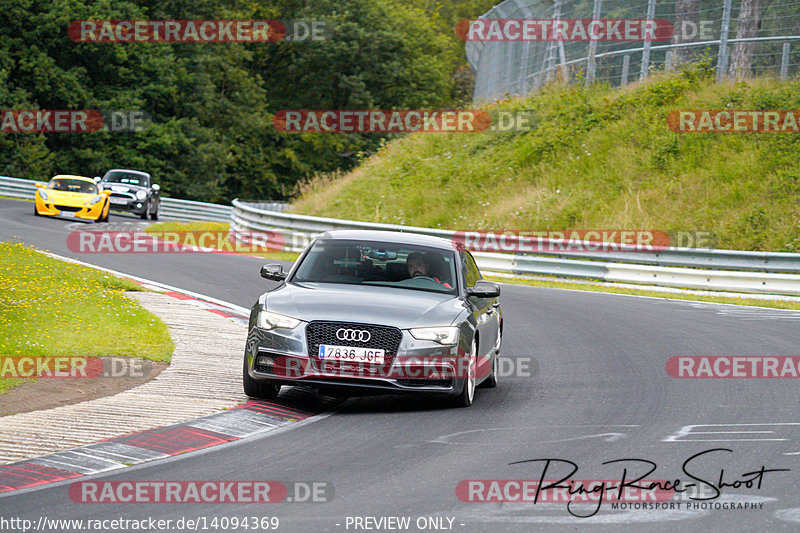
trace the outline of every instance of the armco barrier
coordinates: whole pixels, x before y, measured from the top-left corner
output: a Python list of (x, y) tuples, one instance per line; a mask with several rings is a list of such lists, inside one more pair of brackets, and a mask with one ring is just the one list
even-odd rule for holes
[(6, 177), (0, 177), (0, 196), (4, 196), (8, 197), (17, 198), (33, 199), (33, 196), (36, 190), (36, 183), (43, 183), (32, 180)]
[[(675, 287), (755, 293), (800, 295), (800, 254), (683, 248), (674, 247), (652, 252), (562, 252), (546, 254), (473, 253), (482, 270), (503, 274), (552, 276)], [(287, 250), (300, 251), (311, 238), (325, 231), (340, 229), (366, 229), (418, 233), (452, 239), (455, 231), (317, 217), (265, 210), (254, 204), (238, 200), (233, 201), (231, 226), (234, 231), (273, 231), (282, 234)]]
[[(800, 295), (800, 254), (685, 248), (673, 247), (653, 252), (625, 251), (599, 253), (567, 251), (545, 254), (473, 253), (482, 270), (508, 275), (538, 275), (654, 285), (671, 287), (773, 294)], [(339, 229), (366, 229), (418, 233), (450, 239), (456, 233), (447, 230), (316, 217), (282, 212), (287, 206), (281, 203), (247, 202), (236, 199), (231, 206), (167, 198), (163, 198), (160, 213), (163, 218), (179, 220), (210, 220), (230, 223), (234, 232), (271, 231), (282, 234), (286, 250), (301, 251), (313, 237), (325, 231)], [(37, 181), (0, 176), (0, 196), (32, 198)]]

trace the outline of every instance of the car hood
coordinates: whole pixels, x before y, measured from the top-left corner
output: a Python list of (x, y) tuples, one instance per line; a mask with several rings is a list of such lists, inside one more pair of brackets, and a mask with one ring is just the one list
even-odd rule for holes
[(47, 189), (45, 191), (48, 197), (47, 202), (60, 205), (77, 206), (82, 206), (87, 201), (97, 196), (97, 194), (62, 191)]
[(453, 295), (404, 289), (372, 286), (319, 283), (290, 283), (266, 294), (266, 301), (268, 310), (307, 321), (320, 320), (353, 322), (389, 325), (404, 329), (416, 327), (450, 325), (464, 309), (462, 302)]

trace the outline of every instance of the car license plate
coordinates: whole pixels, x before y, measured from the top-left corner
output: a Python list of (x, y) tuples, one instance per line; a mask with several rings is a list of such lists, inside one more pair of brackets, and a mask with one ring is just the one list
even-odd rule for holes
[(121, 205), (127, 204), (128, 200), (123, 198), (112, 198), (114, 197), (110, 198), (110, 203), (113, 204), (123, 204)]
[(332, 360), (354, 362), (361, 362), (379, 364), (383, 364), (385, 353), (383, 349), (376, 349), (360, 347), (353, 347), (330, 345), (319, 345), (318, 358), (325, 360)]

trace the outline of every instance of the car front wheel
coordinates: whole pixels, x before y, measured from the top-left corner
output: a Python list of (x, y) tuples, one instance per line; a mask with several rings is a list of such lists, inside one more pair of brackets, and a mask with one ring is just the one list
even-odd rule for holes
[(500, 348), (502, 340), (502, 329), (499, 329), (497, 341), (493, 349), (493, 353), (491, 373), (480, 385), (481, 388), (496, 388), (498, 381), (498, 372), (500, 352)]
[(265, 382), (256, 380), (251, 377), (248, 372), (247, 355), (245, 355), (243, 365), (243, 385), (244, 393), (249, 397), (258, 399), (271, 400), (276, 398), (280, 390), (280, 385), (276, 385), (269, 382)]
[(453, 399), (453, 407), (469, 407), (473, 403), (476, 386), (477, 345), (476, 339), (473, 339), (471, 346), (469, 358), (465, 369), (459, 368), (458, 373), (464, 372), (466, 374), (463, 379), (463, 385), (461, 393)]

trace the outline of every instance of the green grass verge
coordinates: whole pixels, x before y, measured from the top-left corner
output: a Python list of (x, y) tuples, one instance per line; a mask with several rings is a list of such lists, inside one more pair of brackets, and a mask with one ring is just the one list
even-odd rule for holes
[(391, 141), (354, 171), (339, 177), (319, 177), (300, 188), (300, 197), (292, 203), (292, 213), (457, 230), (510, 228), (519, 230), (560, 231), (576, 229), (626, 229), (678, 231), (709, 231), (716, 236), (715, 248), (800, 252), (800, 133), (675, 133), (668, 127), (667, 116), (674, 110), (737, 109), (751, 110), (800, 109), (800, 80), (782, 82), (768, 78), (717, 85), (710, 70), (698, 65), (680, 73), (656, 75), (646, 82), (618, 89), (596, 84), (592, 87), (551, 85), (529, 96), (497, 103), (492, 108), (533, 114), (531, 132), (417, 133)]
[(724, 297), (708, 295), (664, 292), (645, 289), (636, 289), (598, 284), (590, 284), (553, 280), (533, 280), (521, 278), (508, 278), (492, 276), (484, 276), (488, 280), (503, 283), (507, 283), (541, 287), (621, 294), (626, 294), (680, 300), (718, 303), (776, 308), (781, 309), (800, 310), (800, 301), (769, 300), (741, 297)]
[[(123, 294), (124, 291), (141, 291), (140, 285), (93, 269), (50, 258), (23, 244), (0, 241), (0, 356), (26, 356), (37, 357), (60, 356), (87, 357), (128, 356), (159, 361), (170, 361), (174, 346), (166, 325), (157, 317)], [(0, 378), (0, 393), (21, 381)]]
[[(208, 221), (184, 222), (160, 222), (149, 226), (144, 230), (149, 233), (176, 232), (204, 232), (225, 233), (230, 230), (229, 224), (220, 222)], [(294, 261), (299, 257), (300, 253), (278, 251), (272, 252), (256, 252), (244, 246), (237, 245), (234, 250), (235, 252), (282, 261)], [(207, 242), (211, 243), (212, 239)]]

